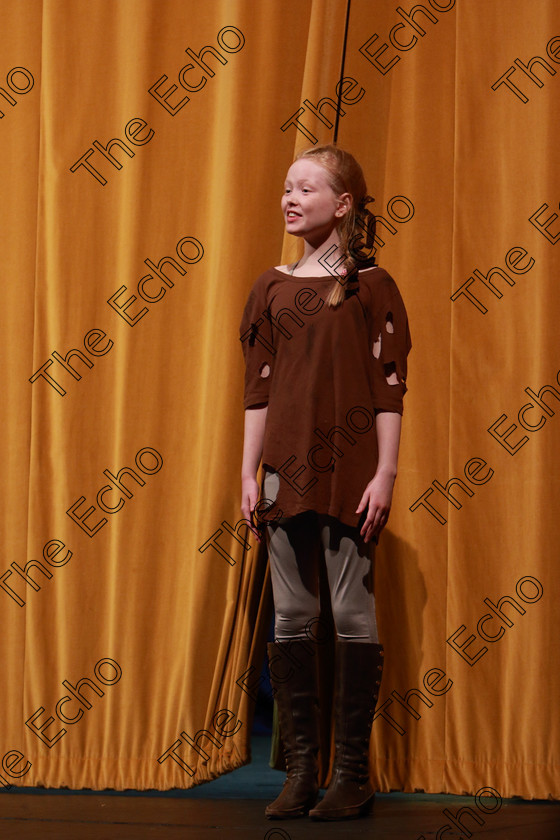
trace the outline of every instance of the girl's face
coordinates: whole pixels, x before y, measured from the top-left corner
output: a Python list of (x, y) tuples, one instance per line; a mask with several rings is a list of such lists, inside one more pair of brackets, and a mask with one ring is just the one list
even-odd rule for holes
[(308, 239), (320, 241), (328, 237), (348, 209), (350, 198), (348, 193), (338, 197), (330, 186), (327, 171), (320, 165), (309, 159), (301, 158), (294, 162), (288, 171), (285, 184), (285, 190), (281, 202), (282, 211), (285, 219), (287, 232)]

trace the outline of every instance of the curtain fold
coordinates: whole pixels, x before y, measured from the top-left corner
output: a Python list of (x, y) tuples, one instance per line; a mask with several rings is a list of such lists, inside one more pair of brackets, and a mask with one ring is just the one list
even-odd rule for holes
[[(301, 147), (332, 140), (347, 6), (342, 0), (197, 2), (30, 0), (24, 4), (3, 3), (0, 39), (0, 164), (3, 283), (2, 332), (8, 350), (2, 370), (4, 467), (0, 607), (4, 642), (1, 663), (0, 785), (104, 789), (192, 787), (250, 761), (250, 729), (272, 602), (265, 554), (243, 522), (239, 511), (243, 367), (237, 327), (251, 284), (266, 267), (297, 259), (299, 243), (284, 234), (279, 202), (286, 170)], [(560, 375), (558, 369), (559, 167), (557, 151), (560, 14), (553, 0), (496, 2), (436, 0), (413, 4), (351, 0), (338, 142), (362, 162), (378, 219), (377, 260), (395, 277), (407, 305), (413, 339), (397, 487), (390, 521), (376, 554), (376, 599), (386, 664), (370, 750), (377, 788), (462, 793), (492, 788), (502, 796), (558, 797), (558, 667), (550, 655), (556, 582)]]

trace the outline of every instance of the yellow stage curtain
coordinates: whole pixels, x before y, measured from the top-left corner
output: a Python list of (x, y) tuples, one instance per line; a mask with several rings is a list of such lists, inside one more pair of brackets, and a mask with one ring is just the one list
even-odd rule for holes
[(559, 186), (560, 12), (554, 0), (425, 0), (421, 3), (351, 0), (346, 50), (344, 0), (195, 2), (143, 0), (3, 0), (0, 39), (0, 163), (3, 284), (3, 565), (0, 569), (1, 664), (0, 785), (114, 789), (191, 787), (248, 762), (251, 718), (271, 603), (265, 559), (239, 513), (243, 368), (237, 327), (249, 289), (260, 272), (298, 253), (298, 244), (285, 238), (279, 202), (285, 172), (299, 148), (332, 139), (340, 94), (338, 141), (362, 161), (378, 219), (378, 260), (395, 278), (407, 304), (413, 340), (398, 481), (393, 512), (377, 553), (376, 594), (386, 665), (372, 740), (372, 769), (378, 789), (557, 797), (559, 668), (552, 647), (557, 582), (560, 362), (558, 355)]

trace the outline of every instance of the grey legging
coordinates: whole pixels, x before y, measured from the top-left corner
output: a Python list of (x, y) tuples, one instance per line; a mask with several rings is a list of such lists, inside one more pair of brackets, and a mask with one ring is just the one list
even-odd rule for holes
[[(357, 529), (341, 523), (338, 519), (311, 511), (308, 511), (267, 526), (267, 540), (275, 609), (275, 641), (313, 638), (314, 632), (309, 626), (318, 619), (320, 610), (319, 593), (319, 561), (324, 557), (329, 585), (332, 611), (338, 640), (359, 642), (379, 642), (377, 630), (373, 581), (373, 563), (374, 547), (372, 543), (364, 544)], [(276, 497), (275, 486), (279, 479), (277, 475), (268, 473), (265, 478), (264, 495), (270, 500)]]

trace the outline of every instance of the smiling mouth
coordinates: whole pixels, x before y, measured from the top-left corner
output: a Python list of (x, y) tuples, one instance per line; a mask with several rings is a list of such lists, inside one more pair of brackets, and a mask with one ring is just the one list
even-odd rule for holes
[(288, 211), (286, 215), (287, 217), (287, 219), (299, 218), (300, 216), (300, 214), (298, 214), (293, 211)]

